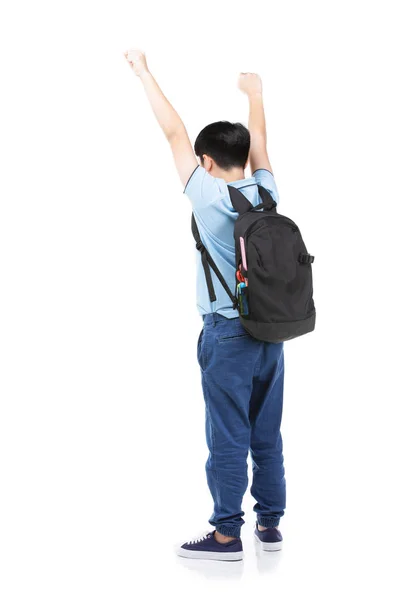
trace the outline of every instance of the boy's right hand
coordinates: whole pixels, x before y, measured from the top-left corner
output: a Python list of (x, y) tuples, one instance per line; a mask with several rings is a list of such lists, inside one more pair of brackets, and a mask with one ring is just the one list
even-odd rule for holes
[(124, 51), (125, 58), (126, 56), (127, 61), (137, 76), (140, 77), (146, 72), (148, 71), (148, 68), (145, 54), (140, 49), (136, 48), (132, 48), (125, 52)]
[(238, 86), (240, 90), (248, 96), (256, 94), (262, 94), (262, 84), (261, 79), (259, 75), (255, 73), (240, 73), (238, 81)]

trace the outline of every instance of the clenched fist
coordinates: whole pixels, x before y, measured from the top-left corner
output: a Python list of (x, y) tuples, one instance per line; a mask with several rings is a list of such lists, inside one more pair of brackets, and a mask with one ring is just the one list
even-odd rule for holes
[(247, 95), (260, 94), (262, 93), (262, 84), (261, 79), (259, 75), (254, 73), (240, 73), (238, 81), (238, 85), (239, 89)]
[(147, 63), (145, 54), (137, 48), (132, 48), (127, 51), (123, 53), (131, 67), (134, 71), (136, 75), (140, 77), (142, 74), (148, 71)]

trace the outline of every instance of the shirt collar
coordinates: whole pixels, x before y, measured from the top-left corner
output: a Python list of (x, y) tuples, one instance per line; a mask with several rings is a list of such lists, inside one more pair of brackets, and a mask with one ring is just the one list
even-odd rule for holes
[(237, 188), (245, 187), (247, 186), (256, 184), (256, 180), (252, 175), (251, 177), (245, 178), (242, 179), (229, 182), (224, 182), (228, 185), (230, 185)]

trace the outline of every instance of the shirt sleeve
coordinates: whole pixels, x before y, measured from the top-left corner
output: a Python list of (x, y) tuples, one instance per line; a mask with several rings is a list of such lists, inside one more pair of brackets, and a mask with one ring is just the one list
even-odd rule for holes
[(277, 204), (279, 203), (279, 196), (277, 188), (274, 177), (272, 173), (266, 169), (257, 169), (253, 174), (257, 184), (260, 185), (268, 191), (271, 195)]
[(202, 209), (220, 199), (222, 194), (217, 178), (210, 175), (202, 165), (198, 165), (192, 173), (185, 186), (184, 193), (188, 196), (194, 210)]

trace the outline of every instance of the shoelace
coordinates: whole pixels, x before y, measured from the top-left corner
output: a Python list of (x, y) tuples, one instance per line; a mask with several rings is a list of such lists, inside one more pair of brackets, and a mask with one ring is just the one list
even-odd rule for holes
[(205, 532), (205, 533), (200, 535), (200, 536), (187, 541), (186, 543), (189, 544), (194, 544), (203, 541), (212, 535), (212, 533), (210, 532)]

